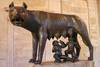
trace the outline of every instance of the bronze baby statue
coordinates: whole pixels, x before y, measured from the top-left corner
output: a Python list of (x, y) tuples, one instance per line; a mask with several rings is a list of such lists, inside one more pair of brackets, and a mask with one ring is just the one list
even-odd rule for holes
[(66, 47), (66, 44), (61, 44), (56, 40), (54, 40), (52, 44), (53, 46), (52, 52), (54, 52), (55, 53), (53, 57), (55, 58), (55, 62), (57, 63), (61, 63), (62, 61), (60, 60), (64, 58), (61, 57), (63, 56), (62, 53), (62, 48)]
[[(68, 49), (64, 51), (65, 53), (66, 59), (65, 57), (64, 62), (69, 61), (73, 62), (77, 60), (74, 59), (76, 58), (75, 45), (73, 41), (70, 41), (65, 44), (63, 41), (62, 44), (62, 45), (66, 45), (66, 48), (68, 45)], [(71, 56), (72, 57), (69, 56), (70, 54)]]
[[(77, 44), (78, 45), (80, 44), (78, 43), (76, 38), (74, 38), (78, 35), (77, 34), (76, 35), (73, 27), (70, 27), (68, 30), (68, 42), (65, 44), (69, 47), (67, 48), (69, 49), (65, 50), (65, 54), (67, 57), (69, 53), (71, 56), (71, 60), (69, 60), (73, 62), (79, 60), (75, 58), (78, 56), (77, 55), (77, 51), (75, 52)], [(64, 44), (63, 42), (62, 44)], [(80, 46), (79, 45), (79, 47), (80, 47)]]

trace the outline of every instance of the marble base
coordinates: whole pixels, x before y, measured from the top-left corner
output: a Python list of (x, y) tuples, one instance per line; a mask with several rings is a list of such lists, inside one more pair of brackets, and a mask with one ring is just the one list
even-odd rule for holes
[(60, 63), (56, 63), (50, 62), (44, 63), (40, 65), (36, 65), (33, 67), (94, 67), (94, 62), (92, 61), (77, 61), (79, 62), (71, 63), (73, 62)]

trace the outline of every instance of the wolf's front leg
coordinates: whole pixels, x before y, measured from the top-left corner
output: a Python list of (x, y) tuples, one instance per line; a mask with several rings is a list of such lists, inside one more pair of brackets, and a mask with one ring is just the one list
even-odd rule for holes
[(38, 40), (38, 35), (36, 34), (31, 35), (33, 36), (33, 38), (32, 42), (33, 40), (32, 47), (33, 45), (32, 50), (33, 48), (32, 53), (32, 59), (29, 60), (30, 63), (35, 63), (36, 62), (37, 54), (38, 42), (39, 38)]
[(40, 32), (40, 37), (39, 44), (38, 57), (36, 65), (37, 64), (41, 64), (42, 60), (45, 47), (47, 38), (47, 34), (44, 32)]

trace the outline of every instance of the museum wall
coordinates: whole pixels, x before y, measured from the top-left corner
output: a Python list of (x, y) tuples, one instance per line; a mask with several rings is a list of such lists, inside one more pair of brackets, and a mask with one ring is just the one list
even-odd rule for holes
[[(32, 56), (32, 37), (30, 32), (20, 27), (14, 26), (11, 24), (9, 19), (8, 14), (5, 10), (5, 9), (13, 0), (0, 0), (0, 67), (32, 67), (33, 64), (29, 64), (28, 62), (29, 60)], [(20, 6), (22, 6), (23, 1), (24, 2), (28, 5), (28, 9), (31, 10), (39, 10), (54, 13), (71, 14), (77, 15), (78, 16), (83, 20), (84, 20), (87, 26), (90, 38), (95, 49), (99, 46), (99, 42), (98, 40), (100, 39), (99, 36), (99, 26), (100, 26), (98, 21), (97, 2), (96, 0), (33, 0), (14, 0), (14, 1), (15, 5)], [(50, 62), (54, 60), (52, 56), (53, 56), (52, 49), (52, 40), (53, 42), (52, 38), (49, 42), (49, 40), (47, 40), (46, 47), (43, 59), (43, 62)], [(83, 60), (87, 60), (88, 54), (88, 49), (84, 44), (80, 36), (78, 36), (78, 38), (80, 45), (82, 49), (81, 50), (80, 59)], [(66, 42), (67, 41), (63, 38), (60, 39), (62, 39)]]

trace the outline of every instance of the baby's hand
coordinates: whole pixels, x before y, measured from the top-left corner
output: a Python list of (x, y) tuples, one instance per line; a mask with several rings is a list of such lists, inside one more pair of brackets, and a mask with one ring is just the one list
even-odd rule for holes
[(64, 43), (64, 42), (60, 40), (60, 43)]

